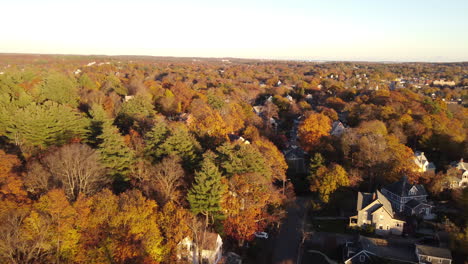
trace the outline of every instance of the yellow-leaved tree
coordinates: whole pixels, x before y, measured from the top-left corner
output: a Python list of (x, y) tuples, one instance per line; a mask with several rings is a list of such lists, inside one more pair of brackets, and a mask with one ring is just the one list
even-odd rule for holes
[(320, 143), (321, 138), (329, 135), (331, 128), (331, 119), (327, 116), (321, 113), (314, 113), (307, 117), (304, 121), (299, 127), (298, 132), (300, 141), (302, 145), (305, 150), (309, 151)]

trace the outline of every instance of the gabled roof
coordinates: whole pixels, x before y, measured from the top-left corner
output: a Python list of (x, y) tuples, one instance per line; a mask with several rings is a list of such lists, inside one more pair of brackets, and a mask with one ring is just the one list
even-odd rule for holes
[(333, 135), (338, 136), (342, 135), (345, 129), (345, 127), (342, 122), (338, 121), (334, 121), (332, 125), (332, 129), (330, 130), (330, 134)]
[(360, 260), (358, 261), (353, 261), (353, 260), (362, 255), (366, 257), (366, 260), (363, 262), (366, 263), (376, 263), (377, 259), (375, 259), (375, 255), (371, 252), (361, 249), (361, 250), (357, 252), (353, 255), (344, 261), (344, 263), (364, 263), (362, 262)]
[(403, 246), (399, 243), (395, 241), (384, 239), (372, 238), (363, 236), (359, 236), (359, 243), (361, 243), (363, 249), (379, 257), (395, 261), (400, 261), (413, 263), (417, 263), (418, 260), (414, 252), (414, 248), (406, 246)]
[[(363, 210), (375, 204), (375, 203), (379, 203), (380, 205), (370, 214), (372, 214), (378, 210), (378, 209), (382, 208), (394, 219), (395, 214), (394, 213), (392, 209), (391, 203), (388, 200), (381, 192), (377, 190), (375, 194), (370, 194), (370, 199), (369, 197), (369, 193), (361, 193), (358, 194), (358, 209), (360, 205), (361, 206), (363, 206), (357, 211)], [(361, 201), (359, 201), (360, 197), (360, 194), (362, 195), (361, 197)]]
[(420, 255), (430, 256), (439, 258), (448, 259), (452, 259), (451, 253), (450, 250), (449, 250), (445, 248), (436, 247), (424, 245), (416, 245), (417, 250)]
[(373, 201), (373, 194), (371, 193), (358, 192), (357, 207), (357, 211), (359, 211), (364, 208), (368, 205)]
[(468, 163), (463, 161), (463, 159), (461, 159), (461, 160), (457, 162), (457, 161), (451, 163), (451, 167), (452, 166), (458, 169), (463, 171), (467, 171), (468, 169)]
[(296, 145), (292, 145), (283, 152), (286, 159), (293, 159), (304, 158), (306, 155), (307, 154), (303, 149)]
[[(425, 190), (425, 189), (422, 185), (418, 184), (414, 185), (409, 183), (406, 176), (404, 176), (398, 181), (389, 185), (384, 187), (383, 189), (385, 189), (401, 197), (416, 196), (428, 195), (427, 194)], [(413, 195), (409, 195), (409, 191), (412, 187), (416, 187), (417, 192)]]
[(377, 198), (383, 206), (386, 211), (393, 216), (394, 215), (391, 204), (387, 198), (379, 191), (377, 189), (376, 194), (377, 192)]

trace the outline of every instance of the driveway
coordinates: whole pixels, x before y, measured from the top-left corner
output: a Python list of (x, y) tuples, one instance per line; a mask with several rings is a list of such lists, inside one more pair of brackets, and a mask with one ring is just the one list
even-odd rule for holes
[(295, 264), (296, 262), (299, 251), (299, 247), (301, 243), (304, 223), (306, 211), (309, 204), (310, 198), (306, 197), (297, 197), (290, 207), (287, 210), (287, 216), (281, 227), (280, 231), (276, 239), (272, 261), (273, 264)]

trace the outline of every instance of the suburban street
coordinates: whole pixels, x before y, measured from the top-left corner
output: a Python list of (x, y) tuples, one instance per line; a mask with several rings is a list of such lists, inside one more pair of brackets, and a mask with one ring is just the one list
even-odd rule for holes
[(282, 225), (274, 246), (273, 257), (272, 264), (296, 264), (297, 258), (299, 251), (299, 247), (301, 243), (304, 218), (305, 216), (310, 198), (306, 197), (297, 197), (294, 203), (288, 208), (287, 213), (287, 217)]

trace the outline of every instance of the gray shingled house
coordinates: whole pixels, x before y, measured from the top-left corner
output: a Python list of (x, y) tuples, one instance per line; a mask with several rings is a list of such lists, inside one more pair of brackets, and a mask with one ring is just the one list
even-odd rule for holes
[(427, 194), (425, 189), (423, 185), (417, 184), (410, 184), (406, 176), (403, 176), (399, 181), (391, 184), (382, 188), (382, 192), (388, 199), (392, 205), (395, 212), (399, 213), (403, 213), (409, 216), (413, 215), (420, 216), (424, 218), (430, 218), (434, 216), (430, 213), (433, 206), (427, 202)]

